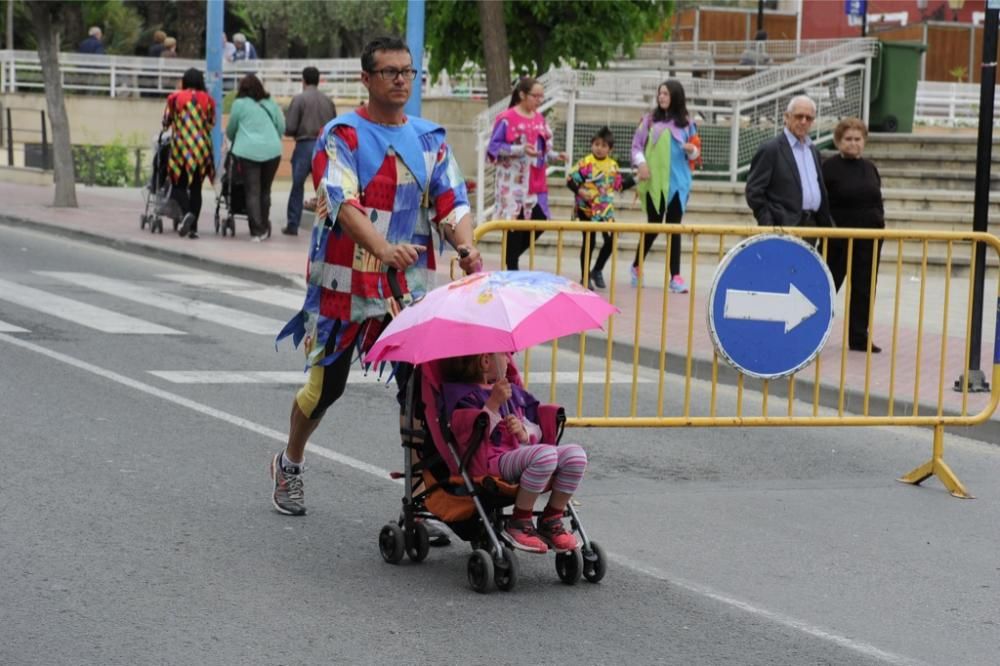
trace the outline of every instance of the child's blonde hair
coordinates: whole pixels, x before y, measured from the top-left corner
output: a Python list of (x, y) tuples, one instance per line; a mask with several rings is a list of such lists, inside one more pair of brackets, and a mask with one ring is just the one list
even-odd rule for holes
[(449, 357), (440, 360), (440, 368), (444, 381), (458, 383), (479, 383), (483, 381), (483, 372), (480, 365), (481, 353), (472, 355)]

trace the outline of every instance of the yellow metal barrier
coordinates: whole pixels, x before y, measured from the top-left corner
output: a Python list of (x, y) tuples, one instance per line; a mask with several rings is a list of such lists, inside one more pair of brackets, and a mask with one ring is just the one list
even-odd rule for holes
[[(578, 355), (576, 413), (568, 418), (568, 425), (597, 427), (740, 426), (928, 426), (934, 428), (932, 459), (898, 479), (916, 485), (934, 474), (955, 497), (972, 497), (943, 459), (944, 427), (980, 425), (991, 417), (1000, 401), (1000, 333), (996, 334), (991, 394), (970, 394), (967, 375), (973, 287), (971, 277), (955, 277), (974, 274), (976, 247), (980, 242), (1000, 256), (1000, 239), (988, 233), (828, 228), (781, 228), (736, 226), (540, 221), (490, 221), (475, 229), (477, 242), (500, 233), (500, 268), (510, 230), (547, 232), (548, 254), (540, 252), (534, 233), (521, 267), (547, 270), (587, 282), (589, 275), (579, 276), (580, 232), (597, 232), (583, 241), (584, 266), (592, 265), (589, 239), (610, 232), (612, 247), (607, 297), (623, 311), (608, 322), (605, 336), (581, 334), (577, 342)], [(834, 335), (812, 363), (791, 376), (777, 380), (757, 380), (735, 372), (735, 400), (723, 406), (720, 387), (723, 372), (733, 374), (708, 340), (703, 298), (710, 285), (699, 287), (732, 245), (746, 237), (764, 233), (780, 233), (816, 241), (825, 258), (831, 239), (847, 240), (847, 271), (841, 298), (843, 323), (837, 353)], [(848, 355), (847, 305), (850, 295), (854, 243), (860, 239), (883, 243), (882, 253), (895, 257), (892, 263), (881, 262), (882, 272), (895, 274), (891, 310), (876, 306), (876, 295), (885, 303), (885, 277), (877, 293), (878, 253), (873, 253), (868, 330), (891, 325), (891, 340), (881, 357), (873, 356), (870, 337), (863, 364)], [(664, 262), (662, 274), (654, 273), (643, 256), (639, 256), (639, 285), (632, 290), (619, 279), (619, 255), (624, 246), (641, 255), (640, 233), (666, 235), (666, 257), (672, 243), (688, 237), (690, 267), (689, 293), (679, 298), (668, 293), (669, 262)], [(588, 338), (604, 345), (604, 378), (602, 406), (594, 413), (586, 413), (584, 395), (584, 367)], [(616, 350), (620, 361), (630, 351), (631, 379), (627, 409), (612, 410), (611, 369)], [(640, 403), (650, 395), (640, 395), (640, 369), (649, 366), (649, 353), (656, 353), (658, 374), (655, 410), (640, 411)], [(949, 315), (956, 315), (952, 291), (967, 281), (964, 338), (949, 335)], [(683, 380), (683, 397), (672, 414), (665, 410), (668, 349), (674, 350), (671, 376)], [(560, 340), (551, 343), (550, 400), (555, 403)], [(692, 404), (692, 383), (710, 381), (708, 406)], [(960, 392), (945, 392), (946, 371), (963, 378)], [(771, 394), (782, 394), (786, 404), (781, 414), (768, 413)], [(760, 394), (760, 415), (746, 413), (749, 393)], [(811, 382), (811, 400), (796, 398), (796, 383)], [(525, 352), (523, 375), (527, 383), (531, 376), (531, 350)], [(927, 291), (930, 276), (942, 283), (940, 293)], [(1000, 281), (992, 265), (988, 276), (1000, 291)], [(681, 336), (668, 334), (669, 323), (682, 328)], [(849, 411), (847, 402), (860, 394), (858, 408)], [(663, 286), (660, 293), (643, 289), (643, 283)], [(573, 246), (569, 266), (564, 266), (564, 252)], [(904, 268), (917, 271), (903, 283)], [(932, 386), (924, 386), (927, 373), (936, 380)], [(919, 282), (919, 294), (911, 295), (914, 281)], [(704, 380), (696, 376), (696, 367), (703, 368)], [(820, 413), (834, 407), (835, 414)], [(873, 401), (885, 406), (874, 410)]]

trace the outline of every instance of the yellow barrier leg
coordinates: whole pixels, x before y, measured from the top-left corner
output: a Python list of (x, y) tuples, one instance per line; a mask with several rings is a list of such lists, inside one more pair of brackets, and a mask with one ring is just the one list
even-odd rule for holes
[(953, 496), (962, 499), (974, 499), (943, 459), (943, 444), (944, 426), (939, 424), (934, 427), (934, 438), (932, 459), (916, 468), (898, 479), (900, 482), (918, 485), (931, 476), (935, 474)]

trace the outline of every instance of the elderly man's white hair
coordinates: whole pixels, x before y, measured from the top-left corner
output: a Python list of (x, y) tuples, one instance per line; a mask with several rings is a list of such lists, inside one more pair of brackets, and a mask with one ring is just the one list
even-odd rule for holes
[(99, 37), (103, 34), (101, 28), (97, 26), (93, 26), (88, 30), (88, 35), (94, 37)]
[(786, 109), (785, 113), (791, 113), (796, 105), (800, 103), (808, 103), (812, 108), (815, 115), (818, 109), (815, 101), (806, 95), (799, 95), (792, 98), (789, 102)]
[(239, 42), (245, 42), (247, 41), (245, 35), (242, 33), (235, 33), (233, 36), (233, 41), (234, 43)]

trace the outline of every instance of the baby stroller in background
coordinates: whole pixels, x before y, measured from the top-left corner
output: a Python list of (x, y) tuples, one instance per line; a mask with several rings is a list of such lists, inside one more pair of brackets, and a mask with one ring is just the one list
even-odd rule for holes
[(168, 162), (172, 139), (172, 135), (169, 129), (163, 129), (158, 135), (153, 147), (152, 173), (149, 181), (144, 189), (145, 210), (140, 217), (140, 228), (145, 229), (148, 223), (151, 233), (163, 233), (163, 226), (162, 217), (171, 217), (174, 230), (178, 228), (180, 221), (180, 209), (176, 202), (171, 198), (172, 186), (168, 169)]
[[(470, 543), (473, 551), (466, 563), (469, 585), (478, 593), (488, 592), (491, 581), (503, 592), (515, 588), (519, 569), (515, 553), (505, 540), (503, 529), (510, 514), (503, 510), (513, 504), (519, 486), (496, 477), (471, 478), (467, 466), (487, 437), (488, 417), (477, 409), (458, 409), (447, 419), (441, 393), (442, 381), (438, 360), (414, 366), (406, 382), (403, 425), (404, 472), (393, 473), (393, 478), (404, 478), (403, 510), (400, 518), (385, 525), (379, 535), (379, 549), (384, 560), (391, 564), (398, 564), (406, 553), (415, 564), (423, 561), (430, 552), (429, 537), (423, 520), (434, 519), (444, 523), (462, 540)], [(579, 534), (580, 548), (555, 554), (556, 573), (565, 584), (573, 585), (582, 577), (595, 584), (605, 576), (607, 559), (601, 547), (589, 539), (571, 502), (566, 508), (571, 530)], [(559, 443), (566, 420), (564, 409), (556, 405), (540, 405), (539, 423), (543, 431), (543, 441)], [(472, 432), (466, 447), (461, 446), (453, 433), (453, 425), (464, 426), (455, 430)], [(521, 385), (520, 375), (511, 361), (507, 376), (511, 383)], [(389, 281), (397, 301), (402, 301), (395, 276), (390, 269)]]
[[(223, 162), (223, 169), (220, 180), (220, 192), (216, 199), (216, 208), (214, 218), (215, 233), (219, 234), (220, 228), (223, 236), (230, 235), (235, 236), (235, 215), (247, 216), (245, 189), (240, 162), (235, 157), (230, 150), (226, 150)], [(219, 212), (223, 204), (227, 207), (224, 219)]]

